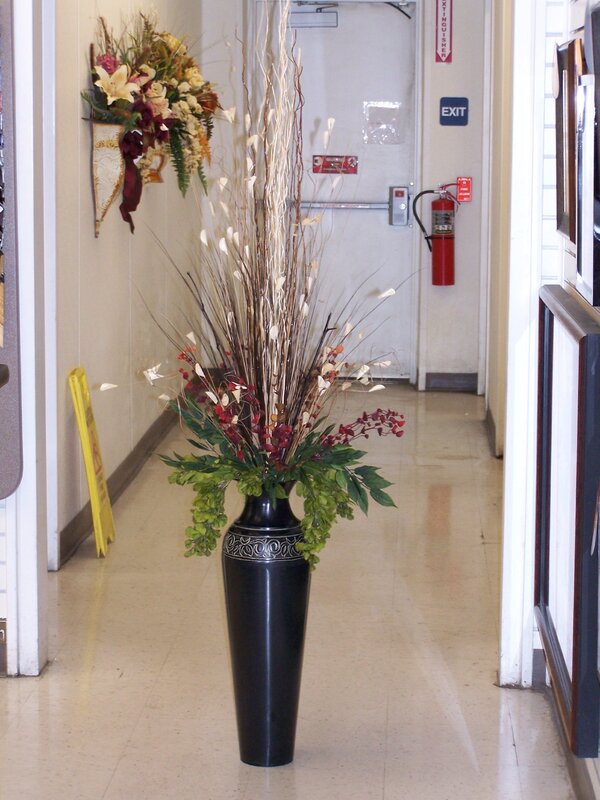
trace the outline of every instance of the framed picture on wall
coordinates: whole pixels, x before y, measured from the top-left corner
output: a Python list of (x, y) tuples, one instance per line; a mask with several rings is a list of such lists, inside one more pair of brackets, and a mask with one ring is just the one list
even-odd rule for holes
[(558, 230), (576, 244), (577, 202), (577, 99), (578, 81), (584, 69), (583, 48), (581, 39), (575, 39), (556, 47), (555, 56), (554, 93), (556, 108), (556, 149), (557, 189), (556, 196), (557, 206), (556, 213)]
[(598, 754), (598, 732), (600, 720), (600, 684), (598, 678), (598, 548), (596, 540), (600, 475), (600, 371), (596, 368), (600, 355), (600, 325), (598, 314), (560, 286), (547, 284), (540, 291), (539, 341), (536, 529), (535, 614), (559, 715), (569, 747), (579, 757), (596, 758)]

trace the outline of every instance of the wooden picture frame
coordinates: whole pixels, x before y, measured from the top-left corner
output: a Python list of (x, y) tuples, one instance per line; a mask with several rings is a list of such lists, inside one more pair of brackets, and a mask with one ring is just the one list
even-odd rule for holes
[(556, 47), (555, 60), (554, 91), (556, 115), (556, 213), (558, 230), (576, 244), (577, 173), (576, 108), (578, 80), (584, 69), (583, 47), (581, 39), (577, 38)]
[[(540, 292), (538, 399), (535, 606), (535, 614), (559, 715), (569, 747), (577, 757), (598, 757), (600, 714), (600, 683), (598, 679), (598, 575), (597, 508), (600, 479), (600, 373), (595, 366), (600, 358), (600, 322), (598, 316), (560, 286), (547, 284)], [(574, 419), (564, 419), (563, 409), (554, 409), (557, 326), (563, 343), (567, 343), (571, 370), (574, 380), (567, 390), (573, 393)], [(553, 450), (558, 437), (553, 434), (568, 424), (573, 432), (572, 458), (575, 466), (567, 481), (553, 480), (552, 468), (568, 455), (564, 449)], [(557, 494), (567, 498), (562, 507), (570, 506), (570, 532), (557, 522)], [(562, 598), (562, 610), (556, 599), (565, 588), (559, 577), (568, 572), (571, 580), (572, 597)], [(556, 554), (562, 551), (553, 540), (562, 537), (570, 539), (561, 553), (571, 552), (570, 561), (559, 563)]]

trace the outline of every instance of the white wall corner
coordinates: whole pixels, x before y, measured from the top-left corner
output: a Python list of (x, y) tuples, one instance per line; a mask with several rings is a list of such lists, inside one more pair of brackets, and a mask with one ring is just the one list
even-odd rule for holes
[(541, 281), (541, 203), (543, 159), (545, 0), (536, 0), (532, 3), (514, 4), (514, 30), (513, 129), (508, 308), (508, 366), (505, 458), (503, 576), (501, 614), (500, 668), (499, 677), (501, 685), (531, 686), (534, 633), (534, 574), (536, 479), (537, 348), (538, 294)]
[(13, 5), (14, 101), (17, 243), (19, 278), (19, 305), (23, 446), (23, 478), (17, 492), (7, 500), (7, 649), (9, 674), (37, 675), (47, 662), (47, 599), (46, 476), (44, 386), (45, 382), (44, 346), (43, 177), (43, 154), (42, 85), (35, 77), (42, 73), (40, 64), (42, 19), (41, 0), (21, 0)]

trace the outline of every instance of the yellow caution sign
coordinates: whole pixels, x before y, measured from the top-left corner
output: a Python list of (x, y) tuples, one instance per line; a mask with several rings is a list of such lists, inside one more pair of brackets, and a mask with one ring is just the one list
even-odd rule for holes
[(85, 372), (82, 368), (76, 368), (69, 373), (69, 384), (73, 400), (80, 438), (89, 490), (97, 553), (98, 557), (107, 555), (108, 542), (113, 541), (115, 536), (111, 504), (105, 479), (100, 447)]

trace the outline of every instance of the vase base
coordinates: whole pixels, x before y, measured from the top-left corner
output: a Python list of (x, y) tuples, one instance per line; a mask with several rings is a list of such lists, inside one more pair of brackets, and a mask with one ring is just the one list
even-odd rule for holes
[(285, 766), (293, 762), (293, 757), (288, 759), (283, 760), (275, 759), (276, 760), (247, 758), (240, 757), (240, 760), (245, 764), (251, 766), (265, 768), (276, 768)]

